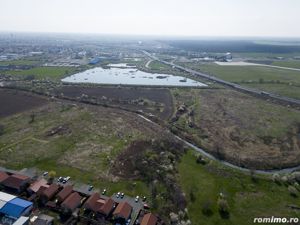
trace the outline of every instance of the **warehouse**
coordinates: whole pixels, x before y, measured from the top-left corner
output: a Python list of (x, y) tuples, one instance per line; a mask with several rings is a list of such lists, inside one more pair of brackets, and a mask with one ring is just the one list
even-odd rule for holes
[(11, 218), (16, 219), (20, 218), (21, 216), (28, 215), (32, 209), (33, 208), (33, 204), (31, 202), (18, 198), (15, 196), (2, 192), (0, 192), (0, 213), (7, 217)]

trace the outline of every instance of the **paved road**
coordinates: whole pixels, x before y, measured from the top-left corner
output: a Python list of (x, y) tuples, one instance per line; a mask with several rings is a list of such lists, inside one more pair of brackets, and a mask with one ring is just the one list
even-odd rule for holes
[(150, 63), (154, 60), (150, 60), (146, 63), (145, 67), (148, 68), (149, 68)]
[(268, 99), (279, 101), (279, 102), (291, 105), (298, 107), (300, 107), (300, 100), (286, 97), (263, 91), (261, 91), (246, 87), (230, 82), (223, 80), (213, 76), (196, 71), (189, 68), (178, 65), (172, 62), (168, 62), (163, 60), (161, 60), (155, 56), (145, 51), (143, 51), (143, 53), (152, 59), (160, 62), (178, 69), (189, 73), (195, 76), (198, 76), (215, 82), (223, 85), (228, 86), (242, 92), (251, 94), (253, 95), (262, 97)]

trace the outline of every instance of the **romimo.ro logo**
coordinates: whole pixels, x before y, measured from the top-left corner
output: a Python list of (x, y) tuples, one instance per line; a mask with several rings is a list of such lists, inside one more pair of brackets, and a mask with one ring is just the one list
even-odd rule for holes
[(272, 223), (277, 224), (275, 223), (284, 224), (284, 223), (291, 224), (298, 224), (300, 220), (299, 218), (291, 218), (281, 217), (277, 217), (271, 216), (273, 217), (260, 217), (254, 218), (253, 222), (256, 223)]

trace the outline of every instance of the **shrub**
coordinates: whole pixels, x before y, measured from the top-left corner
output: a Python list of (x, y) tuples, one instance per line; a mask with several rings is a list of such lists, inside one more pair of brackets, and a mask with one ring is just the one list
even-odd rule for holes
[(297, 197), (298, 196), (298, 192), (296, 188), (295, 187), (290, 185), (288, 188), (288, 190), (291, 196), (292, 195), (293, 197)]
[(212, 202), (209, 200), (207, 200), (203, 203), (202, 208), (202, 213), (207, 216), (208, 216), (212, 215), (213, 211), (212, 213)]
[(229, 206), (227, 200), (223, 198), (219, 198), (218, 201), (218, 208), (220, 212), (227, 213), (229, 212)]
[(278, 184), (280, 183), (281, 179), (280, 180), (280, 175), (278, 173), (274, 173), (276, 174), (273, 174), (272, 178), (273, 182), (274, 182)]

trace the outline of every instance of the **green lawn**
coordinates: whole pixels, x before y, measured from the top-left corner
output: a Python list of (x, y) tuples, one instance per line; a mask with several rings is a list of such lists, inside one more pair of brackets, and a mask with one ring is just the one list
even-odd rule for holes
[[(180, 183), (186, 195), (188, 202), (188, 213), (193, 225), (248, 225), (253, 223), (253, 218), (258, 217), (266, 217), (270, 216), (285, 217), (300, 217), (300, 212), (289, 209), (286, 205), (293, 204), (299, 205), (299, 198), (295, 198), (289, 195), (286, 185), (278, 185), (265, 178), (258, 178), (254, 180), (249, 176), (226, 168), (214, 162), (206, 165), (201, 165), (196, 163), (196, 157), (194, 151), (190, 151), (183, 157), (179, 167), (179, 177)], [(229, 208), (229, 218), (222, 218), (218, 210), (217, 204), (217, 200), (220, 192), (224, 193), (228, 202)], [(211, 214), (206, 214), (202, 212), (204, 205), (208, 205), (211, 210)]]
[(57, 80), (62, 78), (68, 75), (73, 73), (76, 69), (75, 68), (65, 67), (38, 67), (27, 70), (23, 70), (17, 71), (18, 70), (10, 71), (6, 71), (3, 73), (7, 74), (12, 75), (19, 75), (23, 76), (34, 75), (35, 78), (38, 79), (52, 79)]

